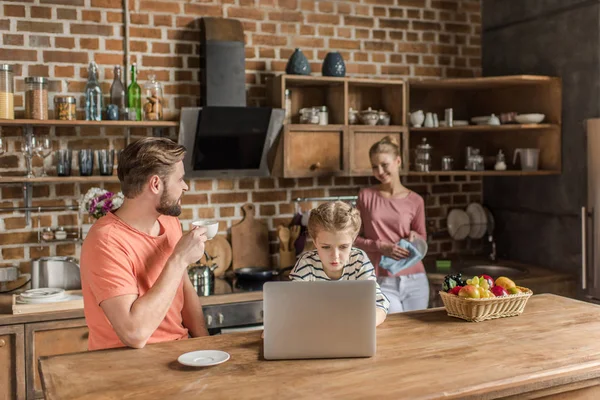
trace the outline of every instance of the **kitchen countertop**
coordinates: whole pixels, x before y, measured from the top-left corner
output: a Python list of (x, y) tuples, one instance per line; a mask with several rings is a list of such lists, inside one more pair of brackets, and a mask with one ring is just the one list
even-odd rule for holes
[[(126, 349), (99, 351), (39, 358), (46, 399), (99, 398), (120, 398), (137, 399), (162, 398), (195, 399), (199, 396), (210, 398), (238, 398), (262, 400), (266, 398), (330, 398), (359, 399), (376, 397), (421, 399), (494, 398), (513, 396), (517, 398), (531, 398), (577, 390), (569, 394), (583, 394), (591, 398), (600, 398), (600, 306), (549, 294), (531, 296), (522, 316), (472, 323), (449, 317), (443, 309), (432, 309), (391, 315), (377, 330), (377, 355), (369, 358), (314, 360), (266, 361), (262, 358), (261, 332), (236, 333), (149, 345), (142, 349)], [(231, 353), (230, 361), (208, 368), (184, 367), (177, 362), (177, 357), (183, 353), (202, 349), (220, 349)]]

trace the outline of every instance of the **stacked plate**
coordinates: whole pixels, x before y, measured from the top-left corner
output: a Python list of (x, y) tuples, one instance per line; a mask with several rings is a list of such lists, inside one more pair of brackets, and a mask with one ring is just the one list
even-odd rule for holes
[(473, 239), (479, 239), (483, 237), (487, 231), (487, 215), (481, 204), (477, 203), (472, 203), (468, 205), (466, 211), (467, 215), (468, 215), (471, 227), (469, 237)]
[(64, 289), (54, 288), (40, 288), (36, 289), (32, 289), (25, 291), (18, 296), (16, 300), (18, 303), (25, 304), (37, 304), (57, 302), (69, 300), (70, 296), (66, 293)]
[(490, 235), (494, 232), (495, 223), (492, 215), (489, 210), (478, 203), (472, 203), (467, 207), (466, 212), (460, 209), (454, 209), (449, 212), (447, 219), (447, 228), (450, 236), (455, 240), (463, 240), (468, 237), (472, 239), (481, 239), (486, 233)]

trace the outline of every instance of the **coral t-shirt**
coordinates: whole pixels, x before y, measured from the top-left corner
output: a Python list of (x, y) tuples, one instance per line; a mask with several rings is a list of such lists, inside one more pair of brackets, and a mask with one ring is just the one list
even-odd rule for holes
[[(93, 224), (83, 244), (80, 259), (82, 290), (84, 301), (84, 312), (89, 332), (88, 350), (106, 349), (125, 346), (120, 340), (100, 306), (104, 300), (123, 295), (135, 294), (141, 297), (152, 287), (160, 275), (175, 246), (183, 234), (178, 218), (166, 216), (159, 216), (160, 232), (158, 236), (152, 236), (141, 232), (128, 225), (113, 213), (109, 213)], [(188, 338), (188, 330), (183, 326), (182, 313), (184, 302), (183, 278), (172, 303), (165, 317), (146, 343), (153, 343)]]

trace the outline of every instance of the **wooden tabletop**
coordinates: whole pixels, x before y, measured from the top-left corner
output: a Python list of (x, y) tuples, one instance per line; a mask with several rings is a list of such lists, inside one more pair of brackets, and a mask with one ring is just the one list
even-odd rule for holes
[[(150, 345), (138, 350), (131, 349), (111, 350), (41, 358), (40, 363), (47, 399), (95, 398), (103, 399), (222, 398), (250, 399), (281, 398), (411, 398), (493, 398), (536, 392), (536, 396), (555, 392), (554, 386), (565, 385), (570, 389), (600, 383), (600, 306), (552, 295), (540, 295), (531, 297), (522, 316), (475, 323), (471, 323), (448, 317), (443, 308), (393, 315), (377, 330), (377, 355), (371, 358), (356, 359), (269, 361), (262, 360), (260, 332), (239, 333)], [(216, 349), (229, 352), (232, 358), (223, 364), (207, 368), (184, 367), (177, 362), (177, 357), (186, 352), (201, 349)]]

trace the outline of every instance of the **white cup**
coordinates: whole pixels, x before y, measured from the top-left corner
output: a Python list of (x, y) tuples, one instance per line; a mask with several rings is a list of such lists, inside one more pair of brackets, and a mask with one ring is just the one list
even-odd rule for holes
[(218, 230), (219, 223), (217, 221), (213, 220), (199, 220), (191, 222), (193, 226), (204, 227), (207, 229), (206, 235), (208, 240), (212, 239), (217, 234)]

